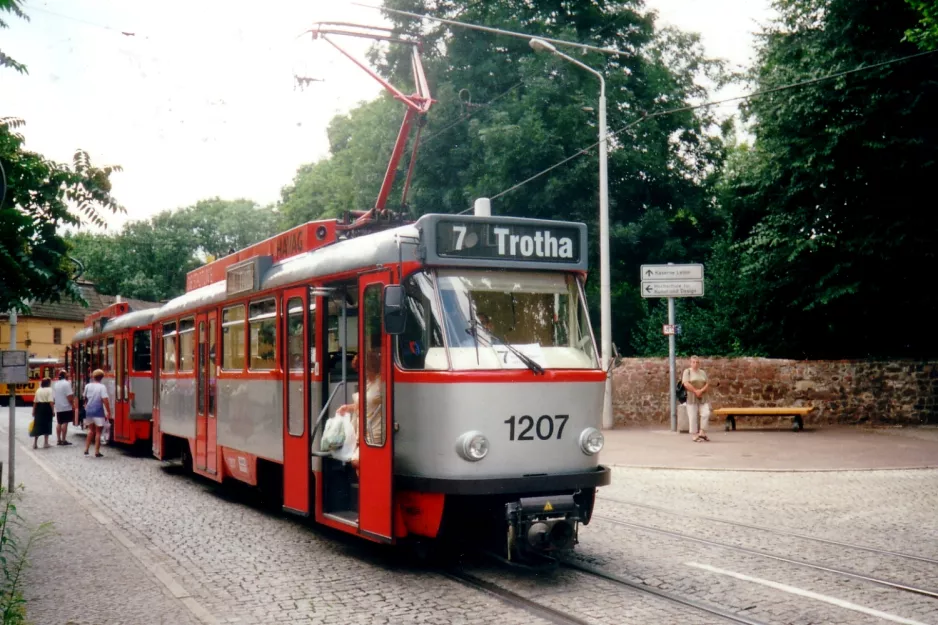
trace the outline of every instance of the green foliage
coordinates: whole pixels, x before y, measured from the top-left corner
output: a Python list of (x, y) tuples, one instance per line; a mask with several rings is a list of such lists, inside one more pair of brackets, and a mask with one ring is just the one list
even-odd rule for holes
[(84, 277), (94, 282), (98, 292), (155, 301), (166, 300), (184, 292), (186, 273), (199, 266), (208, 254), (217, 257), (226, 256), (231, 249), (238, 250), (274, 235), (277, 231), (277, 216), (270, 207), (262, 208), (247, 199), (225, 200), (214, 197), (176, 211), (164, 211), (145, 221), (129, 222), (116, 234), (98, 234), (80, 233), (68, 237), (72, 253), (85, 267)]
[[(25, 138), (18, 130), (24, 121), (14, 118), (0, 118), (0, 162), (6, 174), (8, 189), (0, 208), (0, 274), (4, 277), (0, 287), (0, 310), (18, 309), (28, 311), (27, 300), (58, 301), (64, 296), (80, 301), (81, 297), (72, 279), (76, 267), (68, 257), (65, 242), (57, 231), (62, 226), (79, 227), (82, 223), (105, 224), (101, 211), (124, 212), (123, 208), (111, 195), (111, 174), (121, 170), (118, 166), (94, 167), (87, 152), (77, 150), (71, 165), (59, 164), (24, 148)], [(77, 207), (79, 215), (69, 211), (70, 207)]]
[[(597, 141), (598, 84), (595, 76), (553, 56), (536, 54), (525, 40), (435, 24), (425, 31), (414, 20), (391, 17), (397, 34), (419, 35), (424, 42), (423, 57), (433, 97), (437, 100), (427, 117), (407, 209), (413, 216), (430, 212), (453, 213), (468, 209), (476, 197), (492, 197)], [(723, 157), (722, 144), (708, 132), (715, 122), (706, 110), (652, 118), (615, 137), (610, 146), (609, 162), (614, 338), (620, 347), (630, 345), (633, 328), (646, 312), (638, 292), (638, 267), (642, 262), (702, 260), (718, 223), (711, 188)], [(608, 126), (612, 131), (637, 120), (643, 114), (677, 107), (706, 95), (695, 79), (705, 74), (720, 77), (721, 64), (705, 58), (697, 36), (655, 27), (655, 16), (638, 0), (555, 0), (533, 3), (522, 0), (472, 1), (386, 0), (385, 6), (514, 30), (621, 49), (625, 56), (570, 52), (580, 61), (603, 72), (607, 82)], [(373, 205), (404, 110), (402, 104), (384, 96), (338, 118), (330, 126), (331, 157), (299, 169), (292, 185), (284, 190), (280, 210), (289, 225), (350, 208), (365, 209)], [(495, 214), (584, 221), (591, 225), (591, 276), (588, 287), (594, 304), (593, 319), (598, 326), (598, 155), (596, 149), (492, 201)], [(412, 86), (409, 47), (395, 45), (373, 50), (372, 59), (385, 77), (408, 93)], [(404, 158), (388, 206), (393, 208), (406, 174)]]
[[(727, 173), (723, 185), (730, 245), (721, 249), (735, 258), (736, 291), (725, 299), (724, 319), (737, 319), (744, 351), (763, 351), (773, 356), (818, 358), (932, 356), (938, 351), (935, 335), (912, 331), (925, 302), (932, 300), (929, 286), (937, 260), (933, 238), (938, 228), (938, 212), (921, 203), (934, 195), (930, 182), (938, 175), (938, 127), (933, 120), (938, 101), (938, 57), (924, 57), (752, 99), (747, 108), (756, 142)], [(916, 49), (903, 35), (919, 18), (908, 5), (886, 0), (778, 0), (775, 5), (780, 17), (762, 33), (758, 61), (752, 77), (757, 89), (767, 89), (915, 53)]]
[(924, 50), (933, 50), (938, 49), (938, 3), (934, 0), (905, 0), (908, 4), (920, 13), (920, 20), (917, 26), (906, 31), (906, 35), (909, 40), (915, 43)]
[(34, 544), (49, 535), (53, 528), (51, 523), (45, 523), (37, 527), (29, 527), (17, 511), (16, 501), (19, 497), (19, 491), (15, 490), (11, 493), (0, 486), (0, 572), (2, 576), (0, 583), (0, 624), (5, 625), (19, 625), (27, 623), (26, 616), (26, 601), (22, 593), (23, 575), (28, 565), (28, 555)]
[[(28, 21), (29, 17), (22, 10), (20, 0), (0, 0), (0, 16), (5, 12), (13, 14), (15, 16)], [(24, 74), (28, 73), (26, 66), (6, 54), (0, 48), (0, 67), (5, 67), (10, 68), (20, 73)], [(9, 24), (0, 17), (0, 29), (4, 29), (9, 28)]]

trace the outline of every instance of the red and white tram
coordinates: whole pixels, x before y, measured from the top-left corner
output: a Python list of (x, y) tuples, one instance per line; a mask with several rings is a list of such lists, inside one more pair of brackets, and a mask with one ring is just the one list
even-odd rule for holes
[[(337, 529), (382, 542), (491, 533), (510, 556), (573, 548), (579, 523), (589, 522), (596, 488), (609, 483), (610, 471), (598, 463), (604, 372), (600, 369), (583, 294), (587, 252), (584, 224), (486, 216), (426, 215), (413, 224), (362, 234), (335, 221), (311, 222), (189, 273), (186, 293), (153, 312), (153, 453), (160, 459), (180, 457), (194, 472), (211, 480), (235, 479), (279, 493), (285, 509)], [(322, 448), (324, 425), (349, 403), (355, 420), (356, 463)]]
[(86, 317), (86, 327), (75, 334), (66, 356), (72, 375), (72, 384), (76, 398), (80, 396), (94, 369), (101, 369), (106, 373), (103, 381), (113, 404), (113, 424), (111, 438), (117, 442), (129, 444), (151, 440), (152, 389), (151, 352), (151, 323), (157, 309), (132, 310), (127, 302), (118, 302)]

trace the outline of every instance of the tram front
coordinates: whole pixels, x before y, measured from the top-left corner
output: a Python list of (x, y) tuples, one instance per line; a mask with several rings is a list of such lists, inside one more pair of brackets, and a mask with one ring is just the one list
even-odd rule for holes
[(604, 441), (600, 430), (605, 373), (601, 370), (582, 288), (588, 266), (585, 224), (497, 217), (427, 215), (418, 221), (417, 261), (402, 279), (403, 328), (397, 339), (394, 386), (395, 444), (394, 460), (395, 486), (406, 525), (435, 529), (438, 536), (492, 540), (508, 558), (568, 550), (576, 544), (579, 525), (589, 522), (596, 488), (609, 483), (610, 473), (597, 459)]

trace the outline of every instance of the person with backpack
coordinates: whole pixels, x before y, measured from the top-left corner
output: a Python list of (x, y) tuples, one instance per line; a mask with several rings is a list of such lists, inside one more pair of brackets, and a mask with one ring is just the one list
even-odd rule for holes
[(682, 383), (687, 395), (687, 400), (686, 404), (689, 424), (689, 430), (694, 442), (709, 441), (706, 432), (711, 412), (711, 407), (707, 393), (709, 386), (709, 380), (705, 371), (700, 368), (700, 359), (696, 356), (692, 356), (690, 360), (691, 366), (683, 371), (682, 378)]
[(100, 368), (91, 373), (94, 381), (85, 386), (84, 392), (86, 415), (86, 420), (90, 425), (90, 431), (86, 439), (84, 455), (88, 455), (92, 439), (95, 444), (95, 457), (104, 457), (100, 452), (101, 434), (106, 424), (111, 417), (111, 410), (106, 387), (101, 382), (105, 374)]

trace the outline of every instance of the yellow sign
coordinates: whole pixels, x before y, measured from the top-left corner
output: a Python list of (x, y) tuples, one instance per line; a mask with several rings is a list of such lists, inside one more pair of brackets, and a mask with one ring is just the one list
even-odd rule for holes
[(543, 509), (544, 512), (548, 512), (553, 511), (553, 507), (549, 501), (547, 501)]

